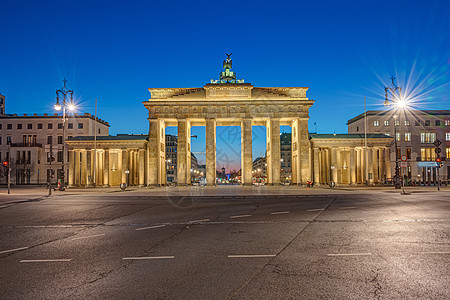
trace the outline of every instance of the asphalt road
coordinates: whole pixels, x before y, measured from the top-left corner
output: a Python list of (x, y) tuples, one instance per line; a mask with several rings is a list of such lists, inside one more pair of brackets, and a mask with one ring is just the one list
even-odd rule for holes
[(153, 192), (97, 193), (78, 193), (69, 191), (49, 197), (39, 197), (29, 194), (0, 202), (0, 299), (450, 299), (450, 191), (420, 191), (404, 196), (389, 190), (353, 190), (335, 191), (315, 189), (282, 195), (271, 193), (256, 195), (250, 193), (234, 196), (200, 195), (194, 191), (185, 197), (180, 193), (155, 196)]

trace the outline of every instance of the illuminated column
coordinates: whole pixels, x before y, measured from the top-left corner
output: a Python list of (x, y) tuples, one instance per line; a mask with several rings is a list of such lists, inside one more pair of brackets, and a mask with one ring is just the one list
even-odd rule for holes
[(139, 149), (139, 187), (143, 187), (145, 183), (145, 150), (143, 149)]
[(379, 183), (379, 175), (378, 168), (379, 164), (378, 159), (378, 149), (374, 148), (372, 153), (373, 161), (373, 180), (374, 184), (375, 184)]
[(388, 147), (386, 147), (384, 153), (385, 151), (385, 164), (386, 174), (386, 178), (392, 178), (391, 169), (391, 165), (390, 156), (391, 156), (390, 152), (390, 148)]
[(335, 148), (331, 148), (331, 164), (330, 166), (332, 175), (330, 181), (334, 181), (337, 185), (337, 149)]
[(74, 165), (75, 159), (75, 151), (73, 150), (69, 150), (69, 168), (68, 181), (69, 187), (73, 187), (74, 185), (74, 177), (75, 163)]
[(81, 171), (80, 169), (81, 177), (80, 182), (81, 186), (86, 186), (87, 184), (87, 152), (88, 151), (84, 150), (82, 151), (81, 152)]
[(79, 186), (80, 184), (80, 158), (81, 154), (80, 151), (75, 151), (75, 161), (74, 166), (75, 180), (74, 182), (75, 186)]
[(91, 150), (87, 150), (86, 153), (86, 178), (87, 186), (90, 187), (92, 186), (92, 178), (91, 174), (92, 168), (92, 152)]
[(110, 170), (109, 163), (109, 149), (105, 149), (104, 153), (103, 172), (103, 187), (109, 187), (109, 168)]
[[(351, 185), (355, 185), (357, 181), (357, 165), (355, 157), (355, 150), (356, 149), (352, 148), (350, 150), (350, 183)], [(356, 153), (357, 155), (357, 152)]]
[[(158, 119), (149, 119), (149, 131), (148, 154), (148, 185), (153, 186), (158, 186), (162, 185), (166, 183), (165, 156), (165, 121)], [(179, 142), (177, 146), (180, 146)]]
[(178, 132), (177, 155), (177, 173), (178, 185), (189, 185), (191, 182), (191, 175), (190, 171), (191, 167), (190, 146), (190, 122), (186, 119), (178, 119)]
[(367, 158), (368, 156), (368, 165), (369, 179), (369, 184), (372, 185), (374, 184), (374, 177), (373, 168), (374, 164), (373, 157), (373, 150), (370, 146), (367, 151), (368, 151)]
[(320, 186), (320, 173), (319, 156), (319, 148), (315, 147), (314, 150), (314, 185)]
[(337, 177), (336, 183), (342, 183), (343, 181), (343, 174), (342, 153), (340, 148), (337, 148), (336, 151), (336, 169)]
[(216, 186), (216, 119), (206, 119), (206, 124), (205, 128), (206, 132), (206, 180), (208, 186)]
[(241, 122), (241, 165), (242, 185), (252, 186), (252, 171), (253, 163), (252, 156), (252, 119), (243, 119)]
[(266, 130), (268, 135), (267, 144), (267, 153), (266, 157), (267, 163), (267, 171), (268, 183), (273, 185), (277, 185), (281, 184), (281, 164), (280, 125), (280, 118), (271, 118), (266, 123)]
[(126, 172), (128, 169), (128, 151), (126, 150), (122, 150), (122, 183), (127, 183), (127, 176)]
[(386, 174), (385, 173), (385, 159), (384, 148), (379, 148), (379, 159), (378, 163), (379, 165), (379, 169), (380, 175), (379, 173), (380, 183), (385, 183)]

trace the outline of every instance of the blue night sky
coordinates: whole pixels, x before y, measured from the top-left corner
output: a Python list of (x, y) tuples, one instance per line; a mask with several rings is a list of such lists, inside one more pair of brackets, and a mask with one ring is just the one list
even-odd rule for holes
[[(6, 96), (6, 113), (52, 113), (55, 100), (55, 90), (62, 87), (62, 79), (67, 78), (69, 88), (75, 91), (79, 113), (94, 112), (94, 98), (98, 99), (98, 116), (111, 124), (110, 133), (148, 133), (147, 111), (141, 103), (150, 97), (147, 87), (199, 87), (218, 77), (226, 53), (233, 52), (233, 68), (239, 78), (260, 87), (297, 86), (309, 86), (308, 97), (317, 101), (310, 111), (310, 131), (315, 132), (315, 121), (319, 133), (347, 133), (346, 121), (363, 112), (363, 98), (367, 99), (368, 109), (383, 109), (384, 86), (388, 85), (391, 74), (397, 77), (398, 83), (412, 98), (417, 108), (428, 109), (449, 109), (450, 31), (450, 1), (254, 1), (94, 1), (31, 1), (1, 0), (0, 92)], [(218, 169), (222, 166), (239, 169), (240, 159), (240, 128), (220, 127), (217, 131)], [(264, 128), (254, 127), (254, 158), (265, 151)], [(193, 151), (202, 152), (205, 147), (204, 128), (192, 128), (192, 133), (199, 136), (193, 143)], [(168, 128), (167, 133), (176, 133), (176, 128)], [(289, 128), (281, 128), (288, 133)]]

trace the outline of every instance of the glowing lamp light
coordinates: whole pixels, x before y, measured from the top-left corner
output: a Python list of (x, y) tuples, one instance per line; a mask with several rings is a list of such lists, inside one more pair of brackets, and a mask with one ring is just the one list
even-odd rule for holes
[(74, 103), (73, 105), (72, 103), (68, 105), (69, 112), (70, 111), (74, 111), (75, 109)]
[(60, 111), (62, 108), (62, 106), (58, 103), (54, 105), (54, 108), (56, 111)]
[(406, 101), (402, 99), (403, 100), (399, 100), (396, 105), (397, 105), (398, 108), (405, 108), (407, 106), (407, 102)]

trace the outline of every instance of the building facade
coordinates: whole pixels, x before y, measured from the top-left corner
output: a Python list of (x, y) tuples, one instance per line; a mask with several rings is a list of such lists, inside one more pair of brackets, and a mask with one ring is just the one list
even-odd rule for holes
[[(424, 184), (433, 184), (437, 182), (438, 169), (435, 162), (438, 157), (442, 158), (443, 166), (439, 170), (440, 180), (447, 181), (450, 173), (450, 110), (407, 110), (394, 112), (390, 111), (367, 111), (367, 133), (382, 133), (394, 137), (397, 142), (397, 151), (393, 142), (391, 146), (391, 155), (389, 159), (391, 162), (391, 173), (395, 174), (395, 167), (396, 153), (399, 160), (405, 154), (407, 167), (403, 169), (403, 175), (407, 177), (408, 181), (417, 182)], [(349, 120), (347, 124), (349, 133), (364, 133), (364, 113)], [(435, 151), (435, 145), (433, 144), (437, 139), (443, 143), (439, 146), (441, 152), (437, 154)]]
[[(68, 166), (67, 149), (65, 149), (66, 155), (63, 154), (62, 116), (57, 114), (32, 115), (0, 114), (0, 161), (4, 161), (9, 160), (11, 168), (11, 177), (12, 183), (19, 184), (44, 184), (51, 179), (54, 183), (60, 178), (63, 162), (65, 171), (68, 172)], [(65, 139), (77, 136), (93, 136), (96, 129), (98, 136), (105, 136), (109, 135), (109, 123), (100, 119), (96, 122), (94, 116), (87, 113), (82, 115), (78, 114), (66, 115)], [(6, 183), (5, 171), (1, 173), (0, 182)], [(4, 95), (1, 99), (4, 110), (5, 100)], [(51, 173), (56, 173), (52, 179)], [(53, 160), (50, 155), (51, 148)]]

